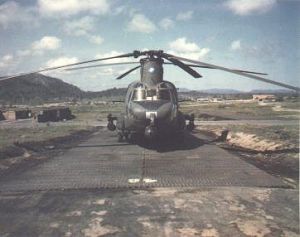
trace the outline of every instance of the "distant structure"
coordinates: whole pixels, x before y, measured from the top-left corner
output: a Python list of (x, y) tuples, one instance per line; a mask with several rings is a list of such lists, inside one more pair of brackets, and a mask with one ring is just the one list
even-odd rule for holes
[(71, 110), (67, 107), (49, 107), (47, 108), (41, 108), (37, 113), (36, 111), (35, 120), (36, 118), (38, 122), (56, 122), (61, 121), (74, 119), (73, 118), (76, 116), (72, 115)]
[(215, 97), (199, 97), (198, 99), (197, 97), (197, 102), (221, 102), (225, 100), (223, 98)]
[(2, 111), (0, 111), (0, 121), (3, 120), (5, 120), (5, 118)]
[(276, 96), (272, 94), (260, 94), (258, 95), (253, 95), (253, 100), (260, 101), (276, 101)]
[(32, 118), (36, 120), (38, 122), (54, 122), (68, 120), (75, 118), (75, 117), (72, 113), (69, 107), (36, 107), (31, 109), (27, 108), (11, 108), (0, 111), (0, 120), (7, 120), (12, 121), (22, 119), (28, 119)]
[(30, 109), (10, 109), (8, 110), (2, 112), (2, 113), (6, 121), (7, 120), (14, 120), (23, 119), (27, 119), (32, 117), (32, 110)]
[(211, 100), (211, 98), (205, 97), (199, 97), (201, 98), (197, 98), (197, 102), (210, 102)]

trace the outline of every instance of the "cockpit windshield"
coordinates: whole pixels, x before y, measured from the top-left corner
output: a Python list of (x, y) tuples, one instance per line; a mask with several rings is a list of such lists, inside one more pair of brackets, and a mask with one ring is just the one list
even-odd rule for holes
[(146, 89), (142, 87), (139, 87), (134, 90), (133, 99), (133, 101), (137, 101), (154, 100), (170, 100), (170, 89), (166, 88), (148, 89)]

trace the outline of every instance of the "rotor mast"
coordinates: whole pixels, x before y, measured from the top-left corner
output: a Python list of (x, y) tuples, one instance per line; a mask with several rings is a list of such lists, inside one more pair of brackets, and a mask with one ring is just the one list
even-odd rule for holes
[(141, 75), (141, 82), (147, 86), (150, 87), (155, 87), (155, 86), (163, 81), (163, 65), (164, 61), (163, 59), (159, 57), (149, 56), (149, 57), (141, 59), (140, 61), (141, 65), (140, 73)]

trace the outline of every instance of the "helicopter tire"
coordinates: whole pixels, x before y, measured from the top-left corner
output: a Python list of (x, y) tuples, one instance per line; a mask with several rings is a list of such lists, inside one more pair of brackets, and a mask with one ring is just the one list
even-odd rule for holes
[(123, 142), (123, 137), (124, 137), (122, 133), (119, 133), (118, 136), (118, 142)]
[(125, 140), (128, 141), (129, 139), (129, 135), (130, 134), (126, 133), (124, 135)]

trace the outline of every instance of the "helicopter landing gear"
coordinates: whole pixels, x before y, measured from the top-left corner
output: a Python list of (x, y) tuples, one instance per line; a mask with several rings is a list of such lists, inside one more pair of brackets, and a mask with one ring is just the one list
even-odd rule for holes
[(114, 131), (116, 130), (116, 126), (113, 121), (116, 120), (117, 120), (117, 118), (112, 116), (111, 114), (108, 114), (107, 118), (108, 122), (107, 127), (110, 131)]
[(128, 141), (128, 134), (123, 132), (124, 131), (119, 131), (118, 134), (118, 142)]
[(120, 131), (118, 134), (118, 142), (122, 142), (124, 141), (129, 142), (133, 142), (134, 140), (134, 134), (128, 132)]
[(123, 142), (123, 139), (124, 137), (122, 133), (118, 133), (118, 142)]
[(195, 118), (194, 114), (190, 114), (192, 115), (185, 115), (185, 119), (189, 121), (188, 125), (186, 127), (188, 131), (192, 131), (195, 127), (194, 120), (194, 116)]

